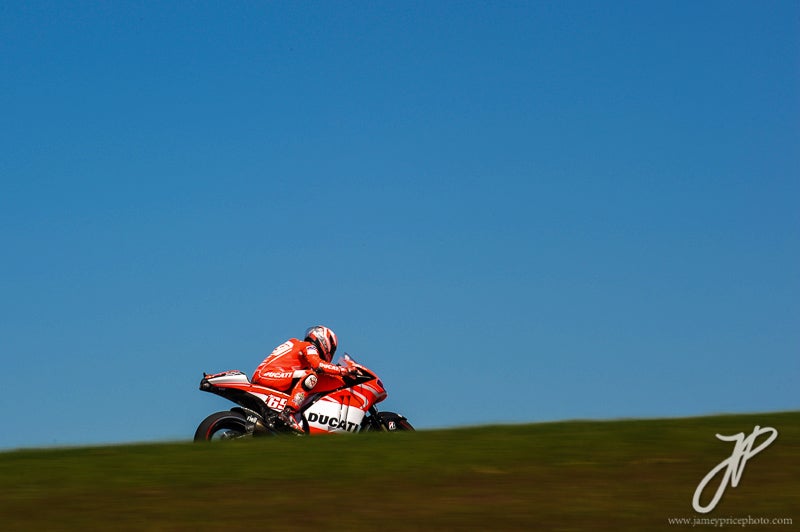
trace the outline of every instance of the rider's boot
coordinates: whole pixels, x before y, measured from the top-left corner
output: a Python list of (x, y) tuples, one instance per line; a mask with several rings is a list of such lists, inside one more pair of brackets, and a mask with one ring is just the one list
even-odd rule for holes
[(283, 411), (279, 413), (278, 418), (282, 423), (294, 433), (299, 434), (304, 434), (303, 428), (297, 421), (295, 416), (296, 412), (294, 410), (291, 406), (286, 406)]

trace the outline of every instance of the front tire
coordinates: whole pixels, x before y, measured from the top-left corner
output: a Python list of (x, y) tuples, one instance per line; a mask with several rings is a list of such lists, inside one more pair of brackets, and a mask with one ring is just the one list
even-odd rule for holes
[(390, 432), (403, 431), (416, 431), (404, 416), (398, 414), (393, 412), (377, 412), (367, 427), (367, 431), (386, 431)]
[(249, 434), (247, 421), (244, 415), (235, 411), (224, 411), (215, 413), (210, 415), (201, 422), (196, 431), (194, 437), (194, 442), (205, 441), (222, 441), (235, 439), (243, 437)]

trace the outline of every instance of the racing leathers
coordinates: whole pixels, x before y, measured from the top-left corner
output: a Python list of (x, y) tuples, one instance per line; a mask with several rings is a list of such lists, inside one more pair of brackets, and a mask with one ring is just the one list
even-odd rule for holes
[(292, 338), (274, 349), (272, 353), (261, 362), (254, 372), (252, 382), (288, 393), (290, 397), (286, 406), (292, 412), (299, 411), (307, 396), (313, 389), (315, 393), (329, 391), (342, 387), (344, 383), (342, 377), (351, 373), (351, 369), (327, 362), (321, 358), (317, 347), (311, 343)]

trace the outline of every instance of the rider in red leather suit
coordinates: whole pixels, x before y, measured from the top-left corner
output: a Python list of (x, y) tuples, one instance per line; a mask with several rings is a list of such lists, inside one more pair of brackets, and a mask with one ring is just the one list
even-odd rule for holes
[(338, 344), (337, 338), (333, 331), (327, 327), (317, 325), (307, 330), (303, 341), (293, 338), (275, 348), (271, 354), (262, 361), (255, 371), (252, 382), (288, 393), (290, 397), (284, 410), (278, 418), (294, 430), (303, 431), (295, 417), (307, 396), (312, 390), (316, 393), (332, 390), (343, 386), (343, 377), (357, 371), (330, 363)]

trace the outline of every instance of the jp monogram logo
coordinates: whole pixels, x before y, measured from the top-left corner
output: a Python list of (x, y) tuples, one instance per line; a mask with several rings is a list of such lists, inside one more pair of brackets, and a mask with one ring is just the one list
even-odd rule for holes
[[(762, 428), (756, 425), (752, 434), (746, 437), (743, 432), (730, 436), (716, 435), (717, 438), (723, 441), (735, 442), (732, 454), (720, 463), (705, 476), (697, 487), (692, 500), (693, 508), (700, 513), (708, 513), (716, 507), (722, 496), (729, 482), (732, 487), (737, 487), (747, 461), (770, 445), (779, 435), (776, 429), (769, 427)], [(716, 475), (724, 470), (723, 477), (710, 503), (704, 506), (700, 502), (701, 495), (705, 488)], [(766, 440), (753, 449), (756, 439), (763, 434), (769, 434)]]

